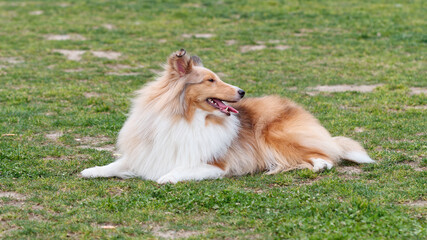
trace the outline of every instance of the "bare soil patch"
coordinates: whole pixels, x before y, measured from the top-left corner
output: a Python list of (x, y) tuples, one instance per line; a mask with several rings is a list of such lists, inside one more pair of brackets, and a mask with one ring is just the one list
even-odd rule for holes
[(362, 127), (356, 127), (354, 130), (355, 132), (360, 133), (365, 131), (366, 130)]
[(182, 34), (181, 36), (184, 38), (190, 38), (194, 35), (192, 34)]
[(202, 234), (201, 232), (192, 231), (178, 230), (180, 231), (170, 230), (163, 230), (161, 227), (157, 226), (155, 228), (154, 226), (151, 230), (153, 234), (154, 235), (158, 237), (169, 239), (188, 238), (192, 236), (194, 236)]
[(90, 137), (86, 136), (81, 138), (78, 138), (74, 139), (78, 142), (85, 144), (97, 145), (100, 144), (111, 141), (111, 139), (107, 137), (103, 136), (95, 137)]
[(23, 208), (25, 206), (25, 202), (21, 200), (11, 200), (13, 201), (4, 202), (0, 201), (0, 207), (3, 206), (11, 206), (19, 208)]
[(102, 24), (102, 27), (108, 30), (113, 30), (117, 28), (113, 25), (111, 24)]
[(70, 50), (60, 49), (56, 49), (52, 51), (55, 52), (59, 53), (63, 55), (69, 60), (76, 61), (80, 61), (82, 57), (82, 55), (87, 51), (81, 50)]
[(117, 64), (115, 65), (109, 64), (107, 65), (105, 65), (109, 68), (113, 70), (117, 71), (125, 69), (137, 69), (144, 68), (144, 65), (138, 65), (134, 67), (130, 66), (131, 65)]
[(48, 40), (61, 41), (67, 40), (82, 41), (87, 39), (83, 36), (78, 34), (73, 34), (59, 35), (55, 35), (49, 34), (51, 35), (47, 35), (44, 37)]
[(62, 135), (63, 137), (63, 133), (61, 132), (52, 132), (50, 133), (45, 135), (45, 137), (53, 141), (57, 141)]
[[(56, 49), (52, 51), (55, 52), (62, 54), (69, 60), (76, 61), (81, 61), (82, 57), (82, 55), (87, 51), (83, 50), (70, 50), (60, 49)], [(118, 59), (121, 55), (122, 54), (118, 52), (108, 51), (90, 51), (95, 57), (104, 58), (111, 59), (109, 60), (114, 60)]]
[[(26, 196), (23, 195), (15, 192), (0, 192), (0, 198), (2, 198), (4, 197), (12, 199), (13, 200), (5, 202), (1, 200), (0, 201), (0, 207), (3, 206), (12, 206), (22, 208), (25, 204)], [(0, 219), (1, 221), (1, 217)]]
[(273, 44), (277, 44), (285, 41), (280, 40), (278, 40), (276, 39), (277, 40), (272, 39), (273, 40), (269, 40), (266, 42)]
[(256, 51), (265, 49), (267, 47), (264, 45), (243, 45), (245, 46), (241, 46), (240, 49), (241, 52), (244, 53), (251, 51)]
[(181, 36), (184, 38), (189, 38), (193, 37), (198, 38), (204, 38), (206, 39), (211, 38), (215, 36), (215, 34), (207, 33), (197, 33), (195, 34), (182, 34)]
[(82, 94), (87, 98), (97, 97), (102, 96), (98, 93), (94, 92), (86, 92)]
[(108, 188), (108, 192), (110, 196), (119, 196), (123, 194), (123, 192), (126, 192), (124, 191), (129, 190), (129, 187), (119, 188), (121, 187), (113, 187), (109, 189)]
[(69, 7), (71, 5), (68, 3), (59, 3), (58, 6), (65, 8), (65, 7)]
[[(116, 149), (114, 144), (108, 144), (110, 145), (106, 145), (99, 147), (86, 147), (89, 148), (94, 149), (99, 151), (103, 151), (114, 152)], [(81, 146), (81, 148), (85, 148), (85, 146)]]
[(409, 166), (415, 171), (420, 172), (427, 171), (427, 167), (420, 167), (419, 163), (420, 165), (420, 163), (416, 161), (411, 161), (413, 162), (406, 162), (403, 164)]
[(426, 94), (427, 96), (427, 88), (413, 87), (411, 87), (410, 90), (410, 94), (413, 95)]
[(181, 6), (185, 7), (200, 8), (204, 7), (200, 4), (198, 3), (186, 3)]
[(205, 33), (202, 33), (198, 34), (194, 34), (194, 37), (199, 38), (211, 38), (215, 36), (215, 34)]
[(282, 42), (285, 42), (285, 40), (271, 39), (267, 41), (256, 41), (256, 43), (260, 45), (264, 45), (265, 43), (274, 44), (278, 44)]
[(116, 65), (108, 65), (106, 66), (115, 71), (108, 72), (106, 73), (107, 75), (124, 76), (134, 76), (142, 74), (138, 72), (120, 72), (121, 70), (128, 69), (139, 69), (144, 67), (143, 65), (139, 65), (134, 67), (128, 65), (118, 64)]
[(89, 149), (94, 149), (100, 151), (105, 151), (114, 152), (115, 150), (115, 145), (113, 144), (108, 144), (106, 143), (111, 142), (111, 139), (107, 137), (103, 136), (98, 136), (100, 137), (89, 137), (75, 138), (75, 141), (79, 142), (81, 145), (77, 147), (84, 149), (91, 148)]
[(315, 31), (312, 29), (306, 29), (302, 28), (304, 29), (299, 29), (298, 32), (294, 33), (293, 35), (297, 37), (301, 37), (309, 35), (306, 33), (311, 33)]
[(114, 65), (108, 64), (110, 65), (105, 65), (109, 68), (113, 70), (118, 70), (127, 69), (131, 69), (134, 68), (129, 65), (120, 64)]
[(299, 182), (296, 182), (297, 185), (312, 185), (318, 181), (323, 179), (327, 177), (325, 176), (318, 176), (318, 177), (310, 179), (306, 179)]
[(12, 64), (16, 64), (23, 63), (24, 61), (16, 57), (0, 57), (0, 62), (4, 62)]
[(139, 75), (142, 73), (132, 72), (127, 72), (129, 73), (122, 72), (124, 73), (118, 72), (107, 72), (106, 75), (124, 76), (134, 76)]
[(427, 171), (427, 167), (418, 167), (414, 168), (414, 171), (421, 172)]
[(421, 200), (412, 202), (406, 203), (402, 204), (406, 206), (417, 207), (427, 207), (427, 201), (425, 200)]
[(246, 191), (258, 194), (261, 194), (266, 192), (266, 190), (258, 188), (244, 188)]
[(405, 106), (405, 110), (413, 109), (418, 110), (427, 110), (427, 105), (421, 105), (419, 106)]
[(85, 70), (82, 68), (79, 68), (75, 69), (66, 69), (62, 71), (69, 73), (76, 72), (81, 72)]
[(301, 37), (306, 36), (308, 35), (305, 33), (300, 33), (302, 32), (298, 33), (294, 33), (293, 35), (297, 37)]
[(233, 45), (237, 43), (237, 40), (227, 40), (226, 43), (227, 46), (229, 46)]
[(41, 10), (36, 10), (38, 11), (32, 11), (28, 13), (31, 15), (42, 15), (44, 12)]
[(12, 223), (7, 223), (3, 221), (0, 221), (0, 238), (8, 236), (10, 233), (19, 229), (21, 228), (15, 225), (10, 224)]
[(278, 45), (274, 47), (275, 49), (280, 50), (286, 50), (291, 48), (291, 46), (285, 45)]
[(342, 92), (353, 91), (365, 93), (367, 92), (371, 92), (375, 89), (380, 86), (382, 86), (382, 84), (376, 84), (374, 85), (328, 85), (322, 86), (320, 85), (313, 88), (308, 88), (309, 92), (306, 92), (310, 95), (315, 95), (319, 93), (320, 92)]
[(97, 57), (102, 58), (106, 58), (111, 60), (115, 60), (119, 58), (121, 55), (122, 54), (118, 52), (108, 51), (91, 51), (94, 56)]
[(27, 198), (23, 195), (15, 192), (0, 192), (0, 198), (3, 197), (11, 198), (17, 200), (22, 201), (26, 199)]
[(350, 174), (359, 174), (363, 173), (363, 170), (359, 168), (351, 166), (344, 166), (340, 167), (337, 167), (336, 170), (341, 173)]

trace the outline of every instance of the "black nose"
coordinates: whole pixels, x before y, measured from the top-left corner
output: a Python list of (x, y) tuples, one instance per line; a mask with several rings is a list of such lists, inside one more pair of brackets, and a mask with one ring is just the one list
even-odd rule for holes
[(239, 94), (241, 98), (243, 98), (245, 94), (245, 91), (241, 89), (238, 90), (238, 94)]

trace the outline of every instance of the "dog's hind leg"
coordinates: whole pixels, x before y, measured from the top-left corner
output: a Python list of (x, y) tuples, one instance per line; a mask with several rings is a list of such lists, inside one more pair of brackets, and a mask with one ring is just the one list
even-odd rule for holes
[(310, 159), (311, 161), (313, 166), (312, 171), (315, 172), (319, 172), (324, 170), (327, 169), (329, 170), (330, 169), (334, 166), (333, 165), (330, 161), (328, 161), (322, 158), (312, 158)]
[(220, 168), (212, 165), (206, 164), (202, 164), (199, 166), (190, 168), (186, 167), (178, 167), (174, 169), (170, 172), (163, 176), (156, 181), (161, 184), (172, 183), (176, 183), (180, 181), (191, 180), (195, 180), (214, 179), (221, 178), (226, 173)]
[(127, 170), (126, 170), (124, 162), (122, 159), (119, 159), (114, 162), (104, 166), (97, 166), (83, 170), (80, 175), (85, 178), (110, 177), (129, 178), (133, 176), (133, 174)]

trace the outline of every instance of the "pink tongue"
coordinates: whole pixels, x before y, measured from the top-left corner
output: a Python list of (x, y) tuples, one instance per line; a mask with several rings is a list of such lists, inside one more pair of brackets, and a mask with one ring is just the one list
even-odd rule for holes
[[(224, 113), (235, 112), (233, 113), (238, 113), (238, 111), (232, 107), (230, 106), (225, 105), (221, 100), (213, 98), (212, 100), (218, 105), (220, 111)], [(228, 111), (226, 110), (227, 108), (228, 106)]]

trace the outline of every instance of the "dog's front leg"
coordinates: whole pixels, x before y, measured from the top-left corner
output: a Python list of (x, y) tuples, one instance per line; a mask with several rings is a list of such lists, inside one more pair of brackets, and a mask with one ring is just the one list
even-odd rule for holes
[(193, 180), (215, 179), (223, 177), (226, 172), (215, 166), (207, 164), (203, 164), (196, 167), (189, 168), (183, 167), (178, 167), (172, 170), (172, 171), (161, 177), (156, 182), (162, 184), (171, 183), (175, 184), (180, 181)]
[(104, 166), (98, 166), (86, 169), (81, 172), (81, 176), (85, 178), (109, 177), (129, 178), (134, 176), (134, 174), (127, 170), (126, 165), (124, 159), (118, 159), (116, 161)]

